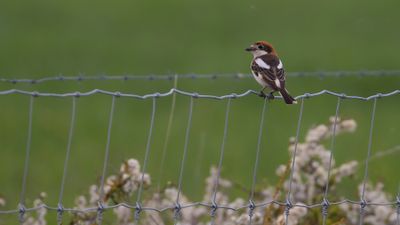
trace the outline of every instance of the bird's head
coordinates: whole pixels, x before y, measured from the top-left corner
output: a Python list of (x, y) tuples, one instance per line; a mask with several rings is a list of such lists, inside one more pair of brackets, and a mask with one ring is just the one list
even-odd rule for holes
[(269, 43), (265, 41), (258, 41), (251, 45), (247, 48), (244, 50), (251, 52), (255, 58), (256, 57), (257, 57), (268, 54), (272, 54), (276, 55), (276, 53), (272, 45)]

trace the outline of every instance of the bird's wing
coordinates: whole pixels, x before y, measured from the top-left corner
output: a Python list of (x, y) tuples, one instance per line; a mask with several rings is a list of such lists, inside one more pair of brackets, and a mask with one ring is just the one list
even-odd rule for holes
[(280, 89), (284, 88), (285, 80), (285, 74), (282, 63), (277, 56), (273, 55), (263, 55), (265, 56), (258, 57), (253, 60), (252, 66), (252, 70), (257, 74), (261, 75), (262, 79), (275, 89)]

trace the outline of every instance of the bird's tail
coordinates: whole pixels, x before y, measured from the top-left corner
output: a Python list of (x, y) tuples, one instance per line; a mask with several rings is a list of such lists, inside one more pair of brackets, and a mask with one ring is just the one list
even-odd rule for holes
[(283, 89), (279, 91), (284, 100), (286, 104), (297, 104), (297, 101), (290, 95), (286, 89)]

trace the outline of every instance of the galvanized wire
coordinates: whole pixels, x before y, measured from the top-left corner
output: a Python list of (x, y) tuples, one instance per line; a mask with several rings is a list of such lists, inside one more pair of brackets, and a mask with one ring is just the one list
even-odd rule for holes
[(97, 222), (101, 225), (103, 219), (104, 205), (104, 186), (106, 173), (109, 160), (110, 143), (111, 139), (111, 132), (113, 121), (115, 105), (115, 100), (116, 96), (112, 96), (111, 108), (110, 111), (108, 127), (107, 132), (107, 140), (106, 144), (105, 153), (103, 164), (103, 168), (102, 173), (101, 180), (99, 188), (99, 199), (98, 206), (97, 211), (98, 209), (97, 218)]
[[(39, 78), (0, 78), (0, 82), (16, 84), (20, 83), (37, 84), (53, 81), (76, 81), (80, 82), (87, 81), (109, 81), (113, 80), (117, 81), (140, 80), (147, 80), (151, 81), (156, 80), (173, 80), (176, 75), (180, 79), (206, 79), (229, 78), (239, 79), (252, 77), (251, 74), (236, 73), (218, 74), (199, 74), (191, 73), (193, 74), (165, 75), (157, 75), (153, 74), (147, 75), (133, 75), (129, 74), (121, 75), (105, 75), (107, 74), (87, 76), (83, 74), (80, 74), (76, 76), (63, 76), (65, 75), (50, 76)], [(344, 77), (351, 76), (360, 77), (383, 76), (396, 76), (400, 75), (400, 70), (359, 70), (357, 71), (322, 71), (288, 72), (287, 71), (286, 76), (291, 77), (318, 77), (322, 78), (329, 77)]]
[(360, 210), (359, 225), (362, 225), (364, 222), (364, 216), (365, 202), (366, 204), (365, 197), (365, 193), (366, 185), (368, 177), (368, 169), (369, 161), (371, 157), (372, 143), (373, 132), (375, 120), (375, 115), (377, 102), (378, 98), (375, 98), (373, 102), (371, 117), (370, 124), (370, 128), (368, 142), (368, 147), (367, 156), (365, 160), (365, 167), (364, 176), (362, 184), (361, 197), (360, 201), (361, 205), (360, 206)]
[(225, 146), (227, 135), (228, 130), (229, 116), (231, 105), (231, 99), (228, 99), (226, 109), (225, 115), (225, 119), (223, 135), (220, 151), (220, 156), (217, 171), (217, 176), (214, 182), (214, 185), (212, 199), (212, 203), (213, 207), (211, 211), (211, 224), (213, 225), (215, 221), (215, 215), (218, 208), (218, 205), (216, 201), (217, 194), (220, 176), (222, 164), (224, 156)]
[(182, 189), (182, 184), (184, 168), (187, 155), (189, 140), (190, 132), (192, 123), (192, 119), (194, 102), (194, 96), (190, 98), (189, 108), (189, 112), (187, 126), (186, 130), (184, 147), (183, 152), (180, 169), (179, 175), (178, 186), (178, 190), (175, 204), (174, 209), (174, 224), (177, 225), (180, 218), (181, 212), (182, 207), (180, 203), (180, 197)]
[(24, 170), (23, 174), (21, 192), (20, 196), (19, 209), (19, 221), (21, 225), (24, 221), (24, 215), (26, 211), (25, 200), (26, 196), (26, 187), (27, 177), (29, 169), (28, 170), (29, 164), (31, 148), (32, 132), (32, 122), (33, 112), (34, 100), (35, 96), (31, 96), (30, 99), (29, 105), (28, 124), (28, 131), (26, 145), (26, 149), (24, 166)]
[(57, 220), (57, 224), (60, 225), (62, 224), (63, 206), (62, 202), (65, 184), (66, 177), (67, 175), (68, 163), (69, 163), (71, 147), (72, 143), (72, 139), (74, 131), (75, 122), (76, 118), (76, 97), (72, 98), (72, 108), (71, 112), (70, 129), (69, 128), (67, 147), (66, 154), (64, 162), (63, 173), (60, 190), (58, 203)]
[(265, 98), (264, 101), (260, 118), (259, 128), (258, 135), (258, 139), (256, 151), (256, 156), (254, 165), (253, 170), (252, 185), (251, 185), (249, 201), (249, 224), (251, 225), (252, 223), (252, 219), (254, 211), (256, 207), (254, 202), (255, 184), (256, 184), (257, 172), (259, 162), (261, 146), (261, 142), (263, 138), (262, 136), (263, 134), (264, 122), (266, 107), (268, 99), (269, 98)]
[(139, 219), (139, 215), (141, 211), (141, 199), (145, 174), (147, 167), (151, 147), (151, 143), (154, 125), (156, 109), (156, 97), (154, 97), (152, 103), (152, 108), (151, 115), (149, 132), (146, 146), (145, 157), (143, 163), (142, 173), (141, 176), (141, 180), (138, 191), (136, 204), (135, 215), (135, 222), (138, 223)]
[(332, 130), (332, 135), (330, 149), (329, 165), (327, 175), (326, 184), (324, 193), (323, 197), (323, 201), (325, 204), (322, 208), (322, 220), (323, 218), (322, 224), (325, 225), (326, 223), (327, 216), (328, 212), (328, 208), (330, 205), (329, 201), (327, 198), (329, 187), (329, 181), (331, 173), (332, 163), (334, 150), (336, 133), (336, 127), (337, 127), (339, 111), (341, 103), (341, 99), (342, 98), (338, 97), (335, 114)]
[[(58, 206), (52, 206), (45, 204), (41, 204), (35, 207), (25, 208), (25, 212), (32, 212), (44, 208), (50, 211), (56, 212), (58, 210)], [(176, 205), (172, 205), (167, 207), (161, 208), (145, 206), (142, 206), (141, 211), (153, 211), (162, 213), (167, 211), (176, 209)], [(212, 204), (203, 202), (190, 202), (192, 203), (180, 204), (180, 209), (202, 206), (207, 208), (212, 209)], [(98, 211), (98, 207), (89, 207), (80, 209), (74, 208), (68, 208), (64, 208), (64, 212), (85, 213)], [(136, 209), (136, 205), (125, 203), (118, 203), (120, 204), (108, 205), (103, 205), (103, 210), (105, 211), (119, 207), (123, 207), (132, 209)], [(263, 202), (255, 203), (255, 207), (262, 208), (271, 205), (286, 206), (286, 202), (274, 201), (267, 201)], [(397, 200), (386, 202), (366, 202), (365, 206), (388, 206), (397, 207)], [(345, 199), (340, 201), (335, 202), (331, 202), (330, 205), (335, 205), (348, 204), (357, 206), (361, 206), (360, 201), (356, 201), (348, 199)], [(293, 208), (299, 207), (308, 209), (319, 208), (323, 207), (324, 203), (323, 202), (319, 203), (306, 205), (302, 204), (293, 204), (292, 207)], [(249, 204), (245, 204), (237, 207), (233, 207), (228, 205), (219, 205), (218, 207), (221, 209), (236, 211), (238, 211), (249, 207)], [(15, 214), (20, 212), (19, 208), (17, 209), (5, 210), (1, 210), (0, 214)]]
[(295, 162), (297, 154), (297, 148), (299, 140), (299, 137), (302, 120), (304, 108), (304, 99), (302, 99), (300, 106), (300, 108), (299, 113), (295, 139), (294, 148), (292, 155), (291, 172), (290, 171), (289, 186), (288, 191), (286, 196), (285, 209), (285, 225), (288, 225), (288, 221), (290, 210), (293, 206), (292, 199), (292, 186), (293, 178), (295, 167)]
[(397, 225), (400, 225), (400, 184), (399, 182), (398, 188), (398, 192), (396, 198), (396, 221)]
[[(140, 99), (146, 99), (156, 97), (167, 97), (172, 95), (175, 93), (183, 96), (187, 96), (197, 98), (212, 99), (217, 100), (221, 100), (229, 98), (241, 98), (252, 95), (259, 96), (259, 91), (252, 90), (248, 90), (242, 93), (238, 94), (234, 93), (223, 95), (200, 94), (195, 92), (189, 92), (173, 88), (167, 92), (161, 93), (157, 92), (149, 94), (142, 95), (131, 93), (113, 92), (99, 89), (95, 89), (87, 92), (78, 92), (56, 93), (41, 92), (20, 90), (21, 89), (12, 89), (0, 91), (0, 95), (4, 95), (19, 94), (40, 97), (81, 97), (90, 96), (98, 94), (108, 95), (118, 97), (124, 97)], [(343, 98), (341, 99), (349, 99), (362, 100), (366, 101), (378, 98), (388, 97), (400, 94), (400, 89), (398, 89), (388, 93), (379, 93), (369, 96), (365, 97), (352, 95), (347, 95), (343, 93), (339, 93), (332, 91), (327, 90), (323, 90), (318, 92), (310, 93), (305, 93), (294, 98), (297, 100), (316, 97), (323, 95), (330, 95)], [(276, 99), (282, 99), (282, 96), (275, 96)]]
[[(160, 184), (164, 174), (164, 168), (165, 160), (167, 155), (168, 145), (169, 143), (172, 126), (173, 120), (175, 113), (176, 98), (176, 94), (175, 92), (172, 96), (172, 99), (170, 111), (168, 121), (167, 128), (165, 136), (165, 139), (162, 151), (162, 155), (160, 165), (158, 182), (157, 187), (158, 192), (160, 192)], [(174, 87), (172, 88), (177, 88), (178, 77), (179, 76), (175, 75), (174, 80)]]

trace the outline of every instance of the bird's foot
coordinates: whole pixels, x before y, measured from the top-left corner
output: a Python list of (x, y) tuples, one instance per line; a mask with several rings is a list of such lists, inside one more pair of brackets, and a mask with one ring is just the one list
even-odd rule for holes
[(268, 100), (273, 100), (275, 97), (272, 92), (270, 93), (266, 96)]
[(263, 98), (265, 99), (272, 100), (275, 98), (275, 97), (272, 92), (270, 93), (267, 94), (269, 95), (266, 94), (262, 91), (260, 91), (260, 93), (258, 95)]
[(263, 91), (259, 91), (261, 92), (257, 95), (265, 99), (267, 96)]

